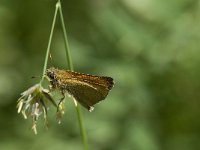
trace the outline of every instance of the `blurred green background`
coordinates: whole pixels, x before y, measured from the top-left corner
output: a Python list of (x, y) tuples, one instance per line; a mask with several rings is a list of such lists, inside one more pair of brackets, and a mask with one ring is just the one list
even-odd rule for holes
[[(166, 1), (156, 0), (69, 0), (63, 1), (63, 8), (74, 67), (76, 71), (91, 74), (112, 76), (115, 81), (115, 85), (106, 100), (97, 105), (92, 113), (82, 108), (85, 127), (87, 131), (90, 150), (200, 150), (200, 144), (200, 50), (200, 0), (170, 0)], [(50, 126), (47, 131), (43, 125), (42, 116), (38, 126), (38, 135), (34, 135), (31, 129), (31, 119), (24, 120), (21, 114), (17, 114), (16, 102), (22, 92), (39, 81), (39, 78), (31, 79), (32, 76), (41, 76), (56, 0), (20, 0), (16, 1), (0, 0), (0, 150), (15, 150), (35, 149), (52, 150), (60, 150), (67, 149), (79, 150), (83, 149), (75, 108), (72, 99), (66, 98), (66, 112), (61, 125), (57, 124), (55, 117), (55, 108), (49, 110), (49, 121)], [(58, 19), (51, 49), (52, 61), (49, 61), (49, 65), (67, 69), (61, 26)]]

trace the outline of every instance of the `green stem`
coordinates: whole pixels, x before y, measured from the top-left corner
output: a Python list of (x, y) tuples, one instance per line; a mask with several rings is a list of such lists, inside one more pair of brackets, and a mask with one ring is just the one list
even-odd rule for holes
[(85, 130), (84, 124), (83, 123), (82, 116), (79, 104), (77, 102), (76, 110), (79, 123), (80, 129), (81, 134), (84, 146), (84, 149), (86, 150), (90, 149), (88, 147), (88, 143), (87, 136)]
[(59, 13), (60, 15), (61, 22), (63, 33), (64, 39), (64, 43), (65, 47), (66, 55), (67, 60), (69, 69), (72, 71), (73, 71), (73, 66), (70, 52), (69, 47), (68, 41), (67, 34), (65, 26), (64, 19), (62, 11), (61, 3), (60, 0), (58, 0)]
[[(61, 22), (63, 32), (64, 40), (66, 55), (66, 56), (68, 63), (69, 69), (73, 71), (73, 66), (71, 57), (69, 47), (68, 41), (67, 34), (64, 21), (62, 10), (61, 4), (60, 0), (58, 0), (58, 4), (57, 4), (59, 8), (59, 10)], [(88, 144), (86, 132), (85, 133), (85, 128), (83, 123), (81, 111), (79, 105), (80, 104), (77, 104), (76, 109), (78, 119), (79, 123), (80, 130), (82, 138), (83, 143), (84, 145), (84, 149), (87, 150), (88, 150)]]
[(47, 48), (46, 53), (45, 60), (44, 64), (42, 77), (40, 81), (40, 85), (41, 85), (44, 79), (46, 70), (47, 69), (48, 59), (50, 51), (50, 48), (52, 41), (53, 34), (55, 26), (56, 20), (58, 9), (58, 5), (56, 5), (56, 7), (53, 20), (51, 29), (49, 39)]

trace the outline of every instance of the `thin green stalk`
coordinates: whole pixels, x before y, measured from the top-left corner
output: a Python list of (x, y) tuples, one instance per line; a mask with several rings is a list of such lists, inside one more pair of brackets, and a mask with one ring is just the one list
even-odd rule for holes
[(69, 69), (72, 71), (73, 71), (73, 66), (70, 52), (69, 47), (68, 41), (67, 34), (65, 26), (64, 19), (62, 11), (61, 3), (60, 0), (58, 2), (59, 11), (61, 22), (63, 33), (64, 39), (64, 43), (65, 47), (66, 55), (67, 60)]
[(53, 20), (51, 29), (49, 39), (47, 48), (46, 53), (45, 60), (44, 64), (42, 77), (40, 83), (41, 85), (43, 81), (44, 80), (45, 74), (47, 68), (48, 60), (50, 49), (50, 48), (52, 41), (53, 34), (55, 26), (57, 15), (58, 10), (58, 6), (56, 4), (56, 7)]
[[(58, 0), (58, 3), (57, 4), (59, 8), (59, 11), (61, 22), (63, 32), (64, 40), (66, 55), (67, 60), (68, 64), (70, 70), (73, 70), (73, 66), (71, 57), (69, 47), (68, 41), (67, 34), (64, 21), (63, 16), (61, 4), (60, 0)], [(82, 138), (84, 147), (85, 150), (88, 150), (88, 145), (87, 136), (85, 130), (85, 128), (83, 122), (81, 111), (78, 103), (76, 107), (76, 108), (78, 120), (79, 121), (79, 125)]]

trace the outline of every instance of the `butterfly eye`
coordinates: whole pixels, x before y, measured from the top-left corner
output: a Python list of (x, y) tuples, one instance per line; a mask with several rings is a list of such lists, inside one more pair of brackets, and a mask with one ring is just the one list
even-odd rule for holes
[(54, 74), (50, 74), (50, 78), (52, 79), (56, 79), (55, 78)]
[(53, 72), (47, 72), (47, 76), (51, 79), (54, 80), (55, 78), (55, 76)]

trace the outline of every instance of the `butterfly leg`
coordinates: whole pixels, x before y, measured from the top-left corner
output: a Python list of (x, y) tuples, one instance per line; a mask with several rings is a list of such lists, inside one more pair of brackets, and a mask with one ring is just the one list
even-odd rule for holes
[(63, 96), (60, 100), (58, 104), (58, 106), (57, 111), (64, 110), (64, 102), (63, 104), (65, 97), (65, 96), (64, 92), (61, 92), (62, 96)]

